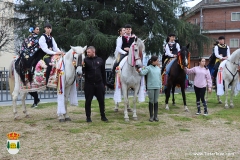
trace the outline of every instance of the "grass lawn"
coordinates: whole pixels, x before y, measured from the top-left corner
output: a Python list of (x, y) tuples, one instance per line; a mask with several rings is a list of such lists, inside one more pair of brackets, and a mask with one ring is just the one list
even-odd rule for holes
[[(101, 121), (97, 100), (92, 101), (92, 123), (86, 123), (85, 118), (84, 101), (79, 101), (79, 106), (69, 106), (68, 111), (72, 121), (70, 122), (59, 123), (56, 115), (57, 107), (56, 103), (39, 104), (38, 108), (31, 109), (29, 104), (27, 108), (31, 118), (24, 118), (21, 107), (22, 106), (18, 106), (18, 112), (21, 120), (13, 121), (13, 115), (11, 106), (0, 107), (0, 126), (1, 130), (0, 135), (0, 159), (20, 159), (24, 160), (29, 159), (112, 159), (210, 159), (238, 159), (240, 156), (240, 144), (239, 140), (240, 132), (240, 96), (234, 97), (234, 101), (235, 107), (231, 109), (224, 109), (224, 104), (218, 104), (216, 99), (215, 92), (208, 97), (209, 116), (195, 115), (196, 109), (195, 95), (192, 93), (187, 93), (187, 105), (190, 112), (184, 112), (183, 102), (180, 94), (175, 95), (176, 105), (174, 106), (169, 103), (170, 110), (165, 110), (164, 100), (165, 96), (161, 94), (159, 97), (159, 122), (149, 122), (148, 97), (145, 102), (137, 104), (137, 110), (138, 120), (133, 122), (132, 113), (129, 113), (130, 122), (125, 122), (123, 112), (124, 110), (123, 103), (120, 103), (119, 112), (114, 112), (114, 103), (113, 99), (106, 99), (106, 115), (109, 120), (107, 123)], [(20, 133), (20, 150), (18, 154), (14, 155), (9, 154), (6, 147), (7, 143), (7, 134), (12, 131)], [(224, 101), (224, 96), (221, 100)]]

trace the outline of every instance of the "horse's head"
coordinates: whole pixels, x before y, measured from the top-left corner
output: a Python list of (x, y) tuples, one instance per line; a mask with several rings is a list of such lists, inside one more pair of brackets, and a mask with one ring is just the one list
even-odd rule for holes
[(84, 54), (87, 47), (88, 46), (83, 47), (79, 46), (74, 46), (76, 47), (71, 46), (71, 48), (73, 51), (73, 64), (75, 65), (76, 69), (76, 71), (77, 75), (81, 75), (82, 73), (82, 64), (84, 57), (85, 59), (85, 54)]
[(131, 46), (130, 45), (129, 52), (129, 56), (128, 60), (130, 65), (131, 63), (131, 66), (139, 67), (142, 66), (142, 61), (143, 53), (145, 49), (145, 46), (143, 41), (139, 38), (135, 37), (135, 39)]
[(189, 44), (186, 46), (182, 46), (179, 53), (178, 58), (178, 62), (181, 66), (186, 67), (188, 66), (190, 62), (189, 61), (188, 59), (190, 55), (188, 54), (190, 54), (188, 50), (189, 46)]

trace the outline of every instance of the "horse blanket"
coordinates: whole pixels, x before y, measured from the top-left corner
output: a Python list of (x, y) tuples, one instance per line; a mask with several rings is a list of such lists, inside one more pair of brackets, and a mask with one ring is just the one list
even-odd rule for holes
[(31, 83), (28, 79), (28, 73), (25, 74), (25, 86), (24, 84), (21, 80), (20, 83), (20, 92), (28, 92), (43, 91), (47, 88), (45, 87), (57, 88), (58, 84), (58, 77), (60, 73), (60, 68), (59, 68), (62, 63), (62, 61), (59, 61), (60, 57), (60, 55), (54, 55), (51, 60), (52, 70), (49, 77), (48, 83), (46, 86), (46, 70), (47, 66), (43, 60), (40, 60), (37, 64), (34, 73), (33, 77), (33, 81)]

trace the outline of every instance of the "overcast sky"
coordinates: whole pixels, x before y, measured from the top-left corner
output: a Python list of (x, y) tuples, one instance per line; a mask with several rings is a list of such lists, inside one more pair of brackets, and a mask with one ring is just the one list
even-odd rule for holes
[(187, 2), (184, 4), (187, 6), (192, 7), (199, 3), (199, 2), (203, 0), (193, 0), (195, 1)]

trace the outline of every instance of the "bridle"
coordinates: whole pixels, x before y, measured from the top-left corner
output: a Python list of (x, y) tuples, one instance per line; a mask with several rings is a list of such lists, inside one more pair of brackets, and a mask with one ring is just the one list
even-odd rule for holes
[[(183, 62), (184, 63), (186, 63), (181, 61), (183, 61), (182, 57), (183, 59), (182, 54), (182, 53), (180, 50), (177, 55), (178, 63), (181, 67), (183, 70), (184, 68)], [(188, 62), (188, 67), (189, 69), (190, 61), (190, 53), (187, 49), (186, 52), (184, 54), (185, 59), (183, 60), (186, 60), (187, 58)]]
[[(130, 49), (132, 49), (132, 58), (131, 56), (132, 60), (131, 64), (129, 64), (131, 67), (135, 67), (136, 63), (136, 61), (140, 59), (141, 61), (142, 57), (142, 52), (143, 51), (139, 50), (139, 46), (138, 49), (134, 49), (136, 48), (134, 47), (138, 45), (134, 42), (135, 43), (133, 46), (132, 44)], [(139, 51), (138, 56), (139, 57), (135, 57), (135, 52), (136, 52)]]
[[(226, 68), (233, 77), (231, 82), (228, 84), (231, 84), (235, 78), (236, 74), (237, 76), (238, 70), (238, 68), (235, 74), (232, 73), (228, 68), (225, 62), (225, 66)], [(228, 61), (235, 65), (239, 67), (239, 64), (236, 63), (229, 60), (226, 61)]]

